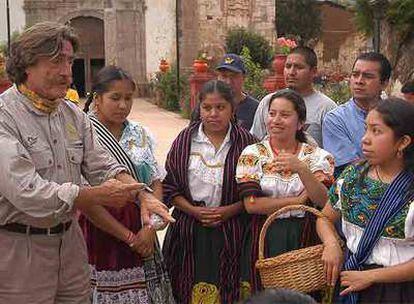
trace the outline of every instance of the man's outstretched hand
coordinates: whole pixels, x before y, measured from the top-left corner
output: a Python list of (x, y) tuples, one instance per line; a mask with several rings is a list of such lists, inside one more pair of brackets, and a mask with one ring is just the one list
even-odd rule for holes
[(165, 222), (174, 223), (175, 219), (169, 214), (169, 210), (166, 205), (165, 205), (154, 196), (150, 193), (145, 191), (141, 191), (138, 195), (141, 205), (141, 217), (144, 225), (151, 225), (150, 216), (155, 213), (162, 217)]
[(101, 184), (99, 187), (100, 196), (103, 197), (99, 204), (110, 207), (115, 207), (119, 208), (124, 206), (129, 203), (133, 203), (135, 201), (136, 193), (141, 190), (142, 190), (145, 184), (139, 183), (134, 183), (126, 184), (122, 182), (115, 179), (110, 179)]

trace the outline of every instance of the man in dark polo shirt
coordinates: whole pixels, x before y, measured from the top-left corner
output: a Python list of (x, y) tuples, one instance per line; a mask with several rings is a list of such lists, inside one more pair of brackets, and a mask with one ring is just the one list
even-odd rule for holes
[(230, 85), (233, 91), (237, 105), (236, 114), (238, 124), (249, 130), (252, 126), (255, 113), (259, 103), (256, 99), (243, 92), (243, 87), (246, 71), (242, 60), (237, 54), (225, 54), (218, 66), (216, 68), (218, 79), (225, 82)]

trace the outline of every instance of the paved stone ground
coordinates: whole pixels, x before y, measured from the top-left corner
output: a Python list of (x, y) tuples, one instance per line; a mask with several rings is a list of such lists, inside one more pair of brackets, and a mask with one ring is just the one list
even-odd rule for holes
[(189, 121), (181, 117), (180, 114), (167, 111), (151, 103), (144, 99), (135, 99), (131, 112), (128, 118), (131, 120), (139, 122), (150, 130), (156, 139), (157, 144), (156, 151), (156, 157), (160, 164), (164, 165), (166, 156), (173, 141), (180, 131), (186, 127)]
[[(156, 149), (156, 158), (160, 165), (164, 166), (166, 156), (174, 139), (175, 139), (179, 132), (187, 126), (189, 121), (181, 117), (179, 114), (167, 111), (143, 99), (135, 99), (134, 102), (129, 119), (140, 123), (151, 131), (156, 139), (157, 146)], [(161, 244), (163, 243), (166, 229), (157, 233)]]

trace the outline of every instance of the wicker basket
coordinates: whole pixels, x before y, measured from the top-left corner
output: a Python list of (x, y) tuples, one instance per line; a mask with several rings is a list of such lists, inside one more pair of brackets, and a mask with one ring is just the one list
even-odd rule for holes
[[(259, 271), (262, 284), (265, 288), (286, 288), (296, 290), (304, 293), (323, 289), (327, 284), (322, 260), (323, 244), (292, 251), (274, 257), (264, 258), (264, 243), (267, 230), (271, 223), (280, 215), (288, 211), (295, 210), (300, 210), (310, 212), (319, 217), (327, 219), (321, 212), (313, 208), (302, 205), (291, 205), (283, 208), (275, 212), (268, 217), (263, 226), (260, 234), (259, 245), (259, 257), (256, 263), (256, 267)], [(337, 239), (339, 240), (338, 234)]]

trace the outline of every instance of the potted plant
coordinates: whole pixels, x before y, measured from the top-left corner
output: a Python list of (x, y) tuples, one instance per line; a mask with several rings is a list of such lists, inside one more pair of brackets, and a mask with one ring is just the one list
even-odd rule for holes
[(211, 60), (211, 57), (208, 57), (207, 52), (199, 52), (199, 53), (196, 59), (194, 60), (193, 64), (193, 68), (195, 73), (206, 73), (208, 70), (208, 61)]
[(277, 38), (276, 54), (274, 59), (272, 65), (277, 75), (278, 74), (283, 74), (284, 67), (286, 60), (287, 56), (293, 48), (295, 48), (297, 45), (295, 41), (291, 39), (288, 39), (284, 37)]
[(168, 71), (170, 69), (170, 65), (165, 58), (161, 58), (160, 60), (159, 69), (162, 73), (164, 73)]

